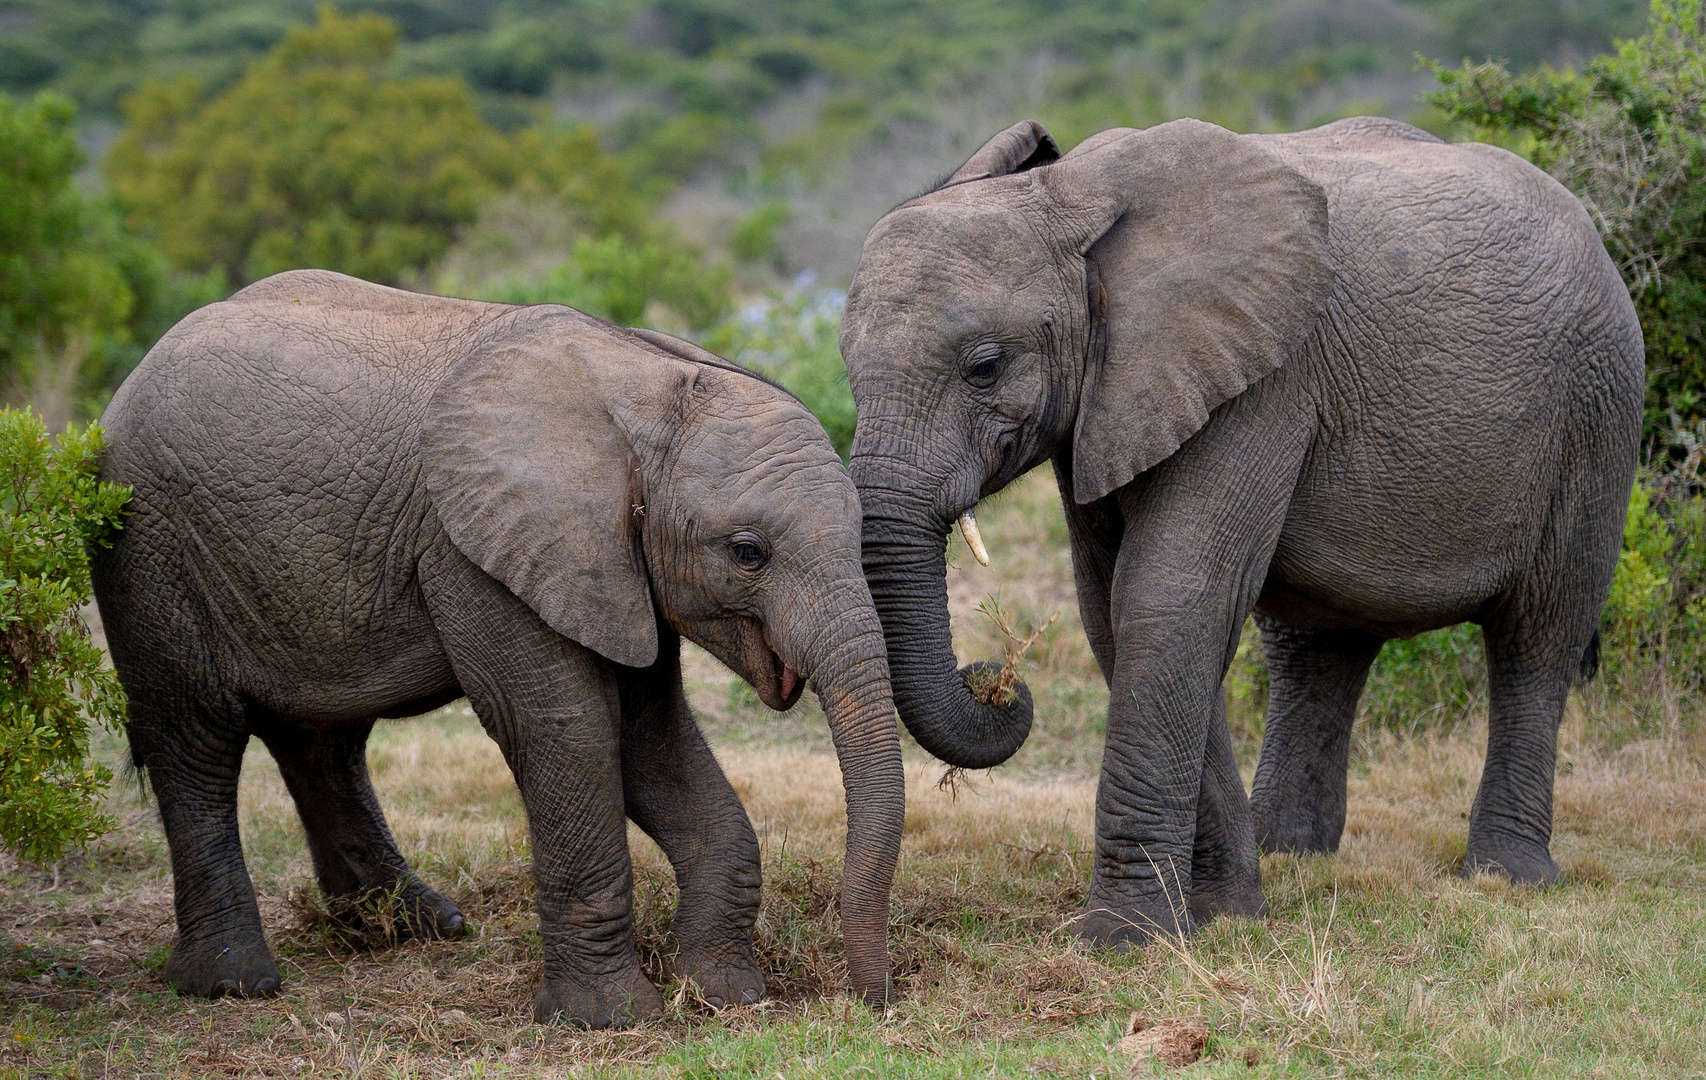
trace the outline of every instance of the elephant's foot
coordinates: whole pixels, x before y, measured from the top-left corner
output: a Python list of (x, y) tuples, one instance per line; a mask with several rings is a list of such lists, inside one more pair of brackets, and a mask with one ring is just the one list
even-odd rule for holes
[(400, 937), (427, 940), (450, 940), (462, 937), (467, 929), (465, 916), (456, 904), (438, 892), (416, 881), (403, 897), (399, 933)]
[(1133, 946), (1145, 946), (1158, 936), (1175, 937), (1192, 935), (1195, 929), (1191, 911), (1178, 909), (1170, 899), (1164, 896), (1134, 900), (1099, 898), (1093, 893), (1086, 913), (1080, 920), (1078, 933), (1081, 938), (1092, 943), (1112, 947), (1122, 951)]
[(619, 974), (598, 977), (589, 985), (578, 983), (566, 977), (553, 978), (548, 974), (535, 999), (535, 1021), (545, 1024), (560, 1017), (572, 1023), (592, 1029), (626, 1028), (662, 1016), (663, 1002), (660, 994), (636, 964)]
[(1289, 809), (1266, 805), (1261, 800), (1252, 799), (1252, 812), (1259, 851), (1265, 854), (1334, 854), (1342, 837), (1344, 822), (1342, 807), (1338, 815), (1324, 814), (1296, 807)]
[(1461, 872), (1465, 878), (1481, 872), (1501, 874), (1518, 883), (1545, 886), (1557, 884), (1562, 880), (1562, 872), (1551, 857), (1546, 844), (1507, 836), (1495, 835), (1481, 838), (1471, 838)]
[(165, 979), (179, 994), (211, 998), (226, 996), (265, 997), (278, 993), (282, 977), (260, 931), (230, 931), (196, 939), (179, 938), (173, 945), (165, 966)]
[(1192, 891), (1189, 903), (1191, 921), (1199, 926), (1219, 917), (1260, 918), (1266, 914), (1265, 901), (1258, 874), (1253, 876), (1240, 875), (1230, 879), (1193, 880)]
[(736, 956), (730, 957), (730, 950), (713, 951), (697, 950), (684, 947), (669, 965), (670, 974), (692, 980), (705, 1003), (715, 1008), (755, 1004), (765, 996), (765, 981), (750, 946), (743, 946)]
[(414, 878), (400, 887), (376, 888), (353, 894), (328, 897), (327, 912), (332, 921), (359, 934), (370, 947), (377, 947), (412, 940), (447, 940), (461, 937), (466, 931), (466, 920), (458, 905)]

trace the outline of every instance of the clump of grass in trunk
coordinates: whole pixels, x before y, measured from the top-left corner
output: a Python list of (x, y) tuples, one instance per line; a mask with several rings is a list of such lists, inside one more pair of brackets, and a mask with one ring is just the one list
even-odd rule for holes
[(1017, 693), (1019, 663), (1048, 629), (1060, 619), (1061, 611), (1057, 608), (1046, 621), (1027, 636), (1021, 638), (1014, 625), (1012, 616), (1002, 608), (998, 597), (990, 596), (979, 604), (978, 611), (992, 622), (1001, 636), (1004, 664), (998, 669), (979, 668), (968, 674), (967, 685), (974, 698), (985, 704), (998, 707), (1011, 704)]
[[(966, 676), (966, 686), (975, 700), (992, 707), (1004, 707), (1014, 702), (1019, 682), (1019, 663), (1037, 642), (1060, 618), (1061, 611), (1057, 608), (1043, 624), (1034, 628), (1029, 635), (1021, 637), (1014, 625), (1012, 616), (1002, 608), (998, 597), (990, 596), (978, 605), (978, 611), (992, 622), (1000, 636), (1004, 662), (998, 670), (987, 666), (974, 667)], [(967, 780), (968, 771), (957, 766), (950, 766), (941, 774), (936, 788), (957, 797), (959, 786)]]

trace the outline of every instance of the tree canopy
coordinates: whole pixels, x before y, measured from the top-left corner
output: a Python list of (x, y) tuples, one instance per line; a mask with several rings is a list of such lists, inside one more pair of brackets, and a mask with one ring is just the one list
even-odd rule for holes
[(287, 268), (314, 265), (393, 285), (446, 250), (456, 227), (472, 221), (482, 201), (514, 180), (515, 162), (506, 138), (482, 119), (465, 84), (448, 78), (389, 78), (384, 72), (398, 36), (394, 24), (373, 16), (345, 17), (326, 6), (315, 25), (295, 27), (234, 85), (210, 97), (193, 78), (145, 86), (124, 106), (129, 127), (107, 155), (106, 173), (135, 227), (151, 237), (174, 263), (196, 270), (222, 269), (232, 283), (248, 282)]
[(43, 94), (26, 104), (0, 93), (0, 394), (32, 400), (55, 429), (80, 412), (79, 397), (135, 363), (142, 349), (195, 303), (215, 298), (203, 283), (174, 276), (154, 251), (125, 234), (105, 203), (80, 192), (75, 177), (84, 159), (73, 129), (75, 106), (61, 95)]

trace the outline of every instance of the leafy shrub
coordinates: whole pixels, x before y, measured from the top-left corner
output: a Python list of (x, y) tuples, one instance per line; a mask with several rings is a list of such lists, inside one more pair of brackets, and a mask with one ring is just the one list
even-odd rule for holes
[(793, 393), (817, 416), (843, 459), (849, 454), (856, 424), (856, 412), (838, 345), (841, 314), (846, 297), (838, 291), (813, 289), (808, 277), (791, 290), (771, 295), (710, 330), (703, 339), (706, 347), (770, 377)]
[(296, 27), (236, 84), (208, 100), (194, 78), (147, 85), (124, 104), (129, 127), (108, 153), (107, 174), (138, 228), (149, 230), (172, 261), (197, 271), (220, 267), (232, 282), (247, 282), (290, 267), (317, 266), (391, 284), (445, 252), (455, 227), (472, 221), (482, 200), (514, 179), (515, 163), (506, 139), (482, 119), (467, 85), (456, 79), (386, 77), (397, 34), (394, 23), (372, 16), (345, 18), (326, 5), (314, 27)]
[(91, 591), (87, 545), (104, 543), (117, 527), (130, 490), (98, 480), (98, 459), (103, 443), (99, 427), (69, 431), (52, 441), (40, 419), (28, 411), (0, 410), (0, 674), (0, 845), (38, 864), (56, 861), (67, 847), (84, 845), (114, 824), (99, 812), (98, 802), (112, 776), (109, 770), (88, 760), (88, 722), (116, 730), (124, 719), (124, 695), (113, 671), (105, 668), (78, 615)]
[(214, 299), (201, 281), (171, 274), (156, 252), (123, 233), (110, 209), (81, 195), (74, 180), (83, 159), (74, 132), (75, 109), (67, 99), (45, 93), (26, 105), (0, 94), (0, 391), (32, 401), (53, 427), (86, 410), (83, 397), (115, 384), (140, 357), (142, 347), (198, 302)]
[(1450, 730), (1486, 700), (1485, 658), (1479, 628), (1469, 624), (1459, 624), (1404, 639), (1387, 640), (1371, 668), (1359, 707), (1363, 722), (1406, 733), (1424, 730)]
[(1592, 60), (1579, 72), (1546, 68), (1518, 76), (1495, 62), (1436, 72), (1444, 88), (1429, 97), (1431, 103), (1481, 136), (1511, 144), (1572, 189), (1588, 208), (1636, 303), (1646, 341), (1649, 381), (1646, 417), (1648, 438), (1657, 437), (1667, 425), (1698, 423), (1706, 413), (1706, 246), (1699, 241), (1706, 229), (1706, 11), (1700, 0), (1653, 0), (1646, 35), (1617, 43), (1613, 52)]
[(729, 305), (729, 275), (725, 268), (706, 268), (695, 254), (654, 239), (631, 243), (620, 235), (612, 234), (600, 238), (582, 237), (576, 243), (569, 259), (535, 283), (509, 282), (486, 292), (483, 298), (508, 303), (560, 303), (621, 325), (639, 324), (652, 301), (664, 305), (691, 331), (701, 331), (726, 313)]
[[(1660, 477), (1644, 476), (1632, 492), (1621, 551), (1602, 622), (1601, 668), (1612, 685), (1639, 692), (1642, 678), (1661, 677), (1674, 692), (1697, 693), (1706, 689), (1702, 667), (1706, 659), (1706, 500), (1698, 483), (1688, 484), (1680, 472)], [(1701, 459), (1698, 451), (1687, 460), (1697, 468)]]
[(791, 211), (786, 203), (773, 201), (762, 206), (741, 220), (730, 236), (730, 250), (739, 259), (750, 262), (768, 260), (779, 267), (781, 256), (778, 246), (779, 232), (791, 219)]

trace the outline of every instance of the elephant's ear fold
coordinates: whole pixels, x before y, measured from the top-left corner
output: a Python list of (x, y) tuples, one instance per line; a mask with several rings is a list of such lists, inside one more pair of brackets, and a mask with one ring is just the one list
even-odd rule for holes
[(1073, 458), (1074, 499), (1084, 503), (1101, 498), (1169, 456), (1205, 423), (1211, 411), (1298, 354), (1322, 315), (1335, 277), (1327, 240), (1327, 203), (1322, 190), (1258, 143), (1202, 121), (1181, 120), (1088, 145), (1035, 175), (1079, 234), (1072, 240), (1086, 259), (1092, 311), (1104, 355), (1089, 357), (1077, 421)]
[(1027, 120), (1013, 125), (994, 136), (944, 182), (944, 186), (1021, 172), (1055, 161), (1060, 157), (1058, 146), (1048, 131), (1035, 121)]
[(612, 377), (612, 368), (632, 361), (637, 350), (564, 309), (535, 309), (519, 314), (512, 326), (454, 363), (430, 399), (421, 430), (421, 460), (426, 490), (452, 543), (486, 572), (503, 583), (555, 630), (619, 664), (646, 668), (657, 656), (658, 635), (641, 542), (635, 451), (613, 413), (626, 403), (612, 400), (614, 387), (633, 384), (633, 378)]

